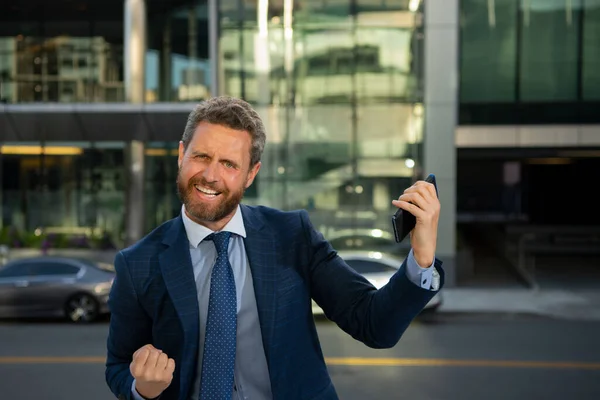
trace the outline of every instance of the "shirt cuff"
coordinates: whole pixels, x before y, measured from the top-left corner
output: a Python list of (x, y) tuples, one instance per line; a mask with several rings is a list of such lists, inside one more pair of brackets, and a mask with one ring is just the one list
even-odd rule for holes
[(411, 282), (420, 287), (427, 290), (431, 290), (432, 286), (433, 279), (433, 275), (435, 268), (433, 263), (429, 268), (423, 268), (419, 266), (414, 257), (413, 251), (411, 247), (408, 255), (407, 260), (406, 276)]
[(136, 381), (134, 378), (131, 389), (133, 399), (138, 400), (145, 400), (137, 391), (135, 387)]

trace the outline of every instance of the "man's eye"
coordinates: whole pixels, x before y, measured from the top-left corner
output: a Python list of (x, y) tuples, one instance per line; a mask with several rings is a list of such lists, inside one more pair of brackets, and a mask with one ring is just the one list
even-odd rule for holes
[(235, 166), (230, 162), (225, 162), (225, 166), (228, 168), (232, 168)]

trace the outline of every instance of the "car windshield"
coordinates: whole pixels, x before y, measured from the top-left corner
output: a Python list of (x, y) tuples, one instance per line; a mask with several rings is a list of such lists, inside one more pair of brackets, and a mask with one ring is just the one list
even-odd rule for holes
[(114, 273), (115, 269), (113, 265), (109, 263), (94, 261), (86, 259), (80, 259), (81, 262), (89, 266), (108, 272)]

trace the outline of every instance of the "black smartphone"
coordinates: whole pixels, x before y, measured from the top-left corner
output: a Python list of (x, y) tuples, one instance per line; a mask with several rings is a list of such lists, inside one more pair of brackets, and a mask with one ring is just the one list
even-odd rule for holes
[[(410, 213), (404, 210), (399, 208), (396, 212), (392, 217), (392, 225), (396, 242), (400, 243), (414, 228), (416, 224), (416, 218)], [(439, 198), (438, 190), (436, 182), (435, 174), (429, 174), (425, 180), (425, 181), (433, 184), (436, 190), (436, 194)]]

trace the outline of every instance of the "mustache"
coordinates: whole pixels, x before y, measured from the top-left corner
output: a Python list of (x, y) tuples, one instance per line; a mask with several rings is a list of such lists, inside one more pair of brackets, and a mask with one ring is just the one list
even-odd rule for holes
[(205, 180), (202, 178), (191, 178), (188, 182), (188, 186), (190, 189), (194, 187), (196, 185), (218, 192), (223, 192), (226, 191), (222, 188), (221, 188), (214, 184), (209, 183)]

